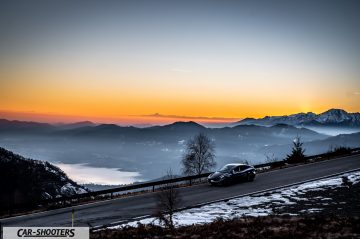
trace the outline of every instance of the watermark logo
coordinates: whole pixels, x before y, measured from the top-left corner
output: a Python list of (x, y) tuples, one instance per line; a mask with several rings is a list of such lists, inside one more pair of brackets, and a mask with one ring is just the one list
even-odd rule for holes
[(89, 239), (89, 227), (3, 227), (3, 239), (16, 239), (20, 238), (33, 239), (52, 239), (56, 238), (61, 239), (69, 238), (74, 239)]

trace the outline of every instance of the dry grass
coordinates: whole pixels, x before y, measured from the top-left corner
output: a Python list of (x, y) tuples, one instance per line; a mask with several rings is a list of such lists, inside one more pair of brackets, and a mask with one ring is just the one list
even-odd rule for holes
[(129, 227), (119, 230), (108, 230), (92, 233), (90, 238), (94, 239), (137, 238), (209, 238), (215, 239), (238, 238), (360, 238), (360, 221), (359, 217), (345, 217), (329, 216), (325, 217), (321, 216), (303, 217), (275, 216), (277, 217), (269, 217), (247, 218), (235, 219), (227, 221), (219, 220), (205, 225), (189, 226), (178, 228), (173, 231), (156, 226), (151, 225), (147, 226), (142, 225), (137, 228)]

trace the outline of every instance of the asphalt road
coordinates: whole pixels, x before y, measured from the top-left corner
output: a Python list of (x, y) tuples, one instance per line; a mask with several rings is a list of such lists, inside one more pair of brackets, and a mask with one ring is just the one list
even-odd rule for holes
[[(282, 169), (259, 174), (254, 182), (244, 183), (234, 185), (226, 187), (214, 187), (207, 185), (201, 185), (183, 188), (179, 189), (182, 199), (182, 206), (191, 206), (197, 204), (250, 193), (282, 186), (333, 174), (355, 169), (360, 168), (360, 155), (355, 155), (326, 161)], [(155, 193), (149, 193), (141, 195), (93, 203), (79, 206), (75, 206), (75, 226), (86, 226), (90, 225), (95, 226), (107, 224), (130, 219), (141, 216), (152, 214), (156, 211)], [(71, 225), (71, 207), (61, 209), (27, 215), (4, 219), (0, 220), (3, 226), (67, 226)]]

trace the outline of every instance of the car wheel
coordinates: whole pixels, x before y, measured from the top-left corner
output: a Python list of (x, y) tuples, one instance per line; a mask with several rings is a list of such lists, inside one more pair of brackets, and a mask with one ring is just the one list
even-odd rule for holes
[(230, 185), (230, 181), (225, 179), (219, 184), (222, 186), (229, 186)]
[(250, 172), (247, 176), (247, 181), (249, 182), (254, 181), (255, 175), (254, 175), (251, 173)]

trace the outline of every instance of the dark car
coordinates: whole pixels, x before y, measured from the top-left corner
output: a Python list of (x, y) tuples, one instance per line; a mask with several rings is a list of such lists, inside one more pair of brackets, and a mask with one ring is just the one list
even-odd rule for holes
[(208, 176), (208, 182), (212, 185), (226, 185), (242, 181), (252, 181), (255, 179), (256, 173), (256, 169), (252, 166), (244, 164), (228, 164), (224, 166), (219, 170), (213, 173)]

